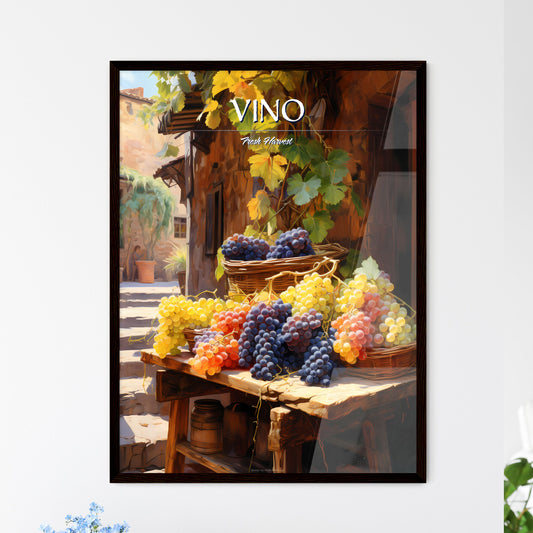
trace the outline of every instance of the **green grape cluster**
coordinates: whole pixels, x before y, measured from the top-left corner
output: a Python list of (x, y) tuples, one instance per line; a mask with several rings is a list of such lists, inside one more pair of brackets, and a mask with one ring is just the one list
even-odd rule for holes
[(206, 328), (210, 326), (214, 313), (224, 311), (227, 307), (225, 302), (220, 299), (211, 299), (201, 298), (197, 300), (192, 300), (182, 295), (178, 296), (174, 295), (161, 298), (158, 310), (159, 315), (157, 332), (154, 338), (154, 351), (162, 358), (168, 354), (175, 355), (179, 352), (179, 347), (187, 343), (183, 332), (184, 328)]
[(374, 344), (389, 347), (408, 344), (416, 340), (416, 324), (413, 318), (408, 316), (408, 310), (397, 302), (394, 297), (387, 295), (382, 300), (389, 309), (387, 313), (380, 316), (377, 325), (377, 331), (373, 338)]
[(288, 287), (285, 291), (281, 293), (280, 297), (284, 303), (288, 303), (292, 305), (292, 312), (293, 316), (307, 313), (313, 309), (320, 313), (325, 317), (330, 317), (334, 307), (334, 288), (330, 277), (321, 277), (317, 272), (306, 275), (297, 285)]

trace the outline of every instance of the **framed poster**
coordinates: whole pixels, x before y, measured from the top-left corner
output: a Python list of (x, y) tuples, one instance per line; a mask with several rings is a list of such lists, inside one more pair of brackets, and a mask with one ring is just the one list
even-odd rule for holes
[(362, 62), (113, 62), (111, 73), (111, 482), (424, 482), (426, 474), (426, 404), (425, 146), (426, 64), (422, 61)]

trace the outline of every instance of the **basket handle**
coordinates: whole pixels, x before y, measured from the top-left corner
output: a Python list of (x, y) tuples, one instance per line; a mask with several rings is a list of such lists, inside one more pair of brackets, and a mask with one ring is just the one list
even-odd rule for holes
[(275, 279), (283, 275), (293, 275), (295, 282), (298, 276), (304, 276), (312, 273), (318, 270), (322, 266), (331, 261), (332, 266), (328, 272), (322, 275), (326, 277), (334, 273), (340, 260), (328, 258), (330, 257), (325, 256), (322, 260), (315, 263), (314, 267), (308, 270), (303, 272), (285, 271), (280, 272), (270, 277), (265, 279), (265, 281), (271, 282)]

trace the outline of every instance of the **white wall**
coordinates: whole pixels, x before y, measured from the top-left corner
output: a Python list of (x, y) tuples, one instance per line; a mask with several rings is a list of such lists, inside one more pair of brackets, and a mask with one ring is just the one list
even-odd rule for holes
[[(502, 383), (503, 336), (487, 311), (504, 300), (504, 289), (494, 283), (494, 274), (504, 261), (500, 251), (503, 240), (503, 2), (492, 0), (431, 2), (410, 0), (370, 2), (272, 1), (267, 4), (225, 2), (51, 2), (10, 3), (7, 23), (0, 36), (3, 54), (1, 147), (0, 170), (4, 193), (0, 217), (7, 266), (2, 266), (1, 300), (3, 354), (1, 467), (4, 498), (0, 499), (2, 532), (32, 533), (43, 520), (60, 527), (64, 513), (84, 512), (92, 499), (103, 504), (109, 521), (125, 519), (132, 525), (132, 533), (288, 531), (303, 532), (333, 531), (434, 533), (501, 531)], [(238, 59), (425, 59), (429, 60), (428, 149), (428, 292), (429, 296), (428, 427), (428, 483), (420, 485), (137, 485), (108, 484), (108, 60), (113, 59)], [(522, 99), (527, 107), (529, 85), (524, 87)], [(277, 511), (264, 510), (266, 501)]]
[[(532, 155), (533, 147), (533, 114), (530, 97), (533, 80), (532, 68), (533, 60), (533, 34), (530, 29), (533, 18), (533, 3), (527, 0), (510, 0), (505, 5), (505, 254), (500, 254), (501, 245), (496, 242), (492, 259), (512, 285), (506, 292), (506, 333), (504, 353), (505, 357), (504, 406), (504, 457), (506, 461), (522, 447), (519, 431), (517, 412), (519, 406), (528, 401), (533, 401), (533, 344), (530, 339), (532, 324), (530, 319), (533, 296), (533, 284), (519, 281), (530, 278), (533, 271), (533, 205)], [(501, 214), (494, 214), (500, 219)]]

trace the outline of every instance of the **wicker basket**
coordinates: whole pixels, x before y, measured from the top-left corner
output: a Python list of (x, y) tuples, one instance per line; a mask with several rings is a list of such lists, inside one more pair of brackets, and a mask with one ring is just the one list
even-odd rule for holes
[(371, 348), (367, 349), (367, 358), (362, 360), (358, 359), (356, 363), (355, 371), (358, 376), (374, 380), (381, 380), (397, 378), (413, 372), (416, 365), (416, 342), (405, 345), (387, 348)]
[(198, 329), (184, 328), (183, 333), (188, 344), (190, 350), (192, 353), (195, 343), (196, 337), (204, 333), (206, 329)]
[(229, 282), (230, 291), (251, 294), (265, 290), (268, 285), (268, 278), (285, 271), (284, 274), (275, 278), (272, 283), (272, 290), (278, 294), (295, 284), (305, 275), (307, 271), (322, 261), (323, 263), (316, 271), (321, 274), (326, 273), (332, 266), (323, 260), (327, 258), (340, 261), (346, 257), (348, 253), (347, 249), (338, 244), (328, 244), (324, 245), (314, 245), (315, 255), (278, 259), (271, 259), (260, 261), (223, 261), (223, 266)]

